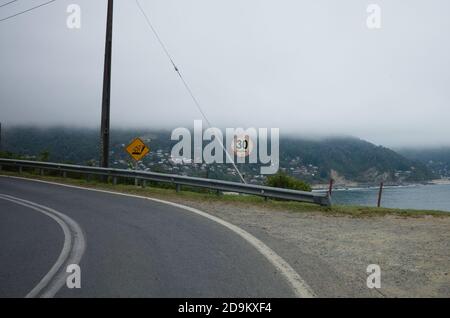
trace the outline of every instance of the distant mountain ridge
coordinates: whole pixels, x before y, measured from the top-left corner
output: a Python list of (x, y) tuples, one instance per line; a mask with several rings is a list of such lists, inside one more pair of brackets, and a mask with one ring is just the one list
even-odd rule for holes
[[(289, 137), (281, 137), (280, 144), (280, 168), (289, 174), (312, 183), (326, 183), (332, 176), (338, 183), (347, 184), (355, 183), (364, 184), (374, 184), (382, 181), (394, 184), (414, 182), (422, 182), (435, 178), (435, 174), (422, 162), (406, 158), (393, 150), (359, 139), (350, 137), (337, 137), (318, 140), (312, 140)], [(99, 150), (99, 131), (95, 129), (61, 128), (63, 127), (44, 128), (24, 127), (11, 127), (2, 131), (2, 149), (25, 156), (35, 157), (47, 151), (49, 161), (83, 164), (98, 162)], [(149, 143), (151, 154), (144, 160), (142, 168), (146, 168), (150, 170), (201, 176), (207, 176), (215, 178), (235, 180), (236, 176), (230, 173), (230, 166), (196, 166), (179, 168), (170, 163), (169, 156), (171, 147), (175, 142), (170, 140), (170, 131), (154, 131), (130, 129), (112, 130), (111, 135), (112, 165), (116, 167), (127, 167), (128, 156), (123, 150), (123, 146), (136, 136), (144, 136)], [(264, 177), (258, 176), (259, 166), (253, 164), (240, 166), (251, 182), (259, 183), (263, 181)]]
[(441, 178), (450, 178), (450, 147), (435, 147), (437, 148), (420, 149), (406, 148), (397, 150), (398, 153), (411, 160), (419, 161), (425, 165), (437, 176)]
[[(377, 183), (381, 181), (390, 183), (421, 182), (429, 180), (435, 177), (431, 171), (422, 163), (418, 161), (408, 159), (392, 150), (382, 146), (377, 146), (371, 143), (357, 138), (349, 137), (336, 137), (319, 140), (305, 140), (290, 138), (282, 139), (280, 143), (280, 148), (283, 149), (282, 161), (286, 162), (295, 158), (298, 158), (302, 164), (311, 164), (320, 168), (320, 173), (319, 178), (314, 179), (323, 181), (328, 180), (330, 176), (340, 179), (344, 184), (353, 181), (359, 183)], [(308, 181), (314, 181), (312, 177)]]

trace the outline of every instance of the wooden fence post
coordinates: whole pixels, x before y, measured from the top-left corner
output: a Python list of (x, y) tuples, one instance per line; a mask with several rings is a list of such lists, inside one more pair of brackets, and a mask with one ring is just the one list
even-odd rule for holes
[(331, 178), (330, 177), (329, 186), (328, 194), (331, 198), (333, 186), (334, 180)]
[(378, 209), (381, 205), (381, 201), (383, 188), (383, 181), (382, 183), (381, 181), (378, 195), (378, 200), (377, 205)]

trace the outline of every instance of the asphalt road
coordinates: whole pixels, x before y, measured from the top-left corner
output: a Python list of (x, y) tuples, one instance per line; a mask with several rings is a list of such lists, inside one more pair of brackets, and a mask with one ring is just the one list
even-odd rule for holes
[[(62, 255), (62, 251), (69, 246), (71, 250), (62, 269), (66, 268), (68, 261), (80, 257), (81, 279), (81, 289), (69, 289), (65, 284), (60, 288), (53, 288), (56, 297), (293, 297), (297, 295), (285, 276), (261, 253), (254, 246), (231, 230), (214, 221), (181, 208), (144, 199), (72, 188), (26, 180), (0, 177), (0, 297), (25, 297), (38, 285)], [(49, 283), (57, 286), (57, 274)], [(65, 232), (59, 222), (68, 224)]]

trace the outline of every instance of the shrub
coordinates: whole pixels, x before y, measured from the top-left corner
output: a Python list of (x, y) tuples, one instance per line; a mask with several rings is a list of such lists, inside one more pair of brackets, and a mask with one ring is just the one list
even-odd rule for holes
[(267, 186), (297, 190), (311, 192), (312, 190), (310, 185), (300, 180), (290, 176), (283, 172), (279, 172), (276, 174), (268, 177), (266, 183)]
[(12, 153), (8, 151), (0, 151), (0, 158), (11, 159), (23, 159), (20, 155)]

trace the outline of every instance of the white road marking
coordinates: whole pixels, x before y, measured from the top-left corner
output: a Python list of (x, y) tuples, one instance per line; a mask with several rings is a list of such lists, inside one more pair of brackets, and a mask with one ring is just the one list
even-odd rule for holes
[(59, 256), (55, 263), (50, 270), (41, 280), (25, 297), (28, 298), (48, 298), (52, 297), (65, 285), (67, 276), (66, 267), (70, 264), (79, 264), (86, 246), (84, 235), (79, 225), (73, 220), (67, 216), (57, 211), (30, 201), (4, 194), (0, 194), (0, 199), (6, 200), (29, 208), (44, 214), (55, 220), (62, 229), (64, 234), (64, 242), (63, 247)]
[(317, 296), (311, 288), (301, 277), (285, 260), (269, 247), (260, 240), (241, 228), (226, 221), (202, 211), (191, 207), (180, 204), (154, 198), (105, 190), (89, 188), (41, 180), (12, 176), (0, 176), (1, 177), (20, 179), (56, 185), (66, 187), (84, 190), (111, 194), (137, 198), (144, 199), (166, 204), (191, 212), (209, 219), (227, 228), (237, 234), (254, 247), (280, 272), (291, 287), (296, 296), (302, 298), (312, 298)]
[(260, 240), (241, 228), (224, 220), (197, 209), (180, 204), (153, 198), (147, 198), (147, 199), (158, 202), (174, 206), (178, 208), (187, 210), (209, 219), (222, 225), (240, 236), (254, 247), (282, 274), (291, 286), (296, 296), (303, 298), (311, 298), (316, 296), (309, 286), (291, 266), (280, 256)]

